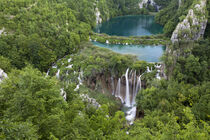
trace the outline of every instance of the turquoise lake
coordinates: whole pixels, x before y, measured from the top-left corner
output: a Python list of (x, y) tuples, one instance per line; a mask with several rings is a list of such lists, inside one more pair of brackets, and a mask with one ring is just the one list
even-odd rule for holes
[(97, 42), (93, 42), (94, 45), (97, 46), (109, 49), (115, 52), (122, 54), (129, 54), (136, 55), (138, 59), (139, 60), (143, 60), (149, 62), (157, 62), (161, 61), (159, 59), (162, 55), (165, 50), (165, 46), (160, 45), (156, 46), (140, 45), (119, 45), (109, 44), (105, 44)]
[[(154, 16), (148, 16), (143, 15), (139, 16), (128, 16), (118, 17), (111, 19), (108, 21), (102, 23), (102, 24), (98, 25), (94, 31), (98, 33), (105, 33), (109, 35), (124, 36), (137, 36), (152, 35), (159, 34), (163, 32), (163, 27), (155, 22), (154, 20)], [(129, 54), (136, 55), (139, 60), (143, 60), (149, 62), (157, 62), (161, 61), (159, 59), (163, 54), (165, 50), (165, 46), (161, 45), (122, 45), (108, 44), (96, 42), (93, 42), (94, 45), (97, 46), (109, 49), (115, 52), (122, 54)]]
[(94, 30), (95, 32), (100, 33), (105, 33), (109, 35), (124, 36), (138, 36), (151, 35), (158, 34), (162, 33), (163, 29), (164, 28), (160, 25), (156, 23), (155, 24), (154, 16), (145, 15), (141, 15), (139, 16), (125, 16), (113, 18), (98, 25)]

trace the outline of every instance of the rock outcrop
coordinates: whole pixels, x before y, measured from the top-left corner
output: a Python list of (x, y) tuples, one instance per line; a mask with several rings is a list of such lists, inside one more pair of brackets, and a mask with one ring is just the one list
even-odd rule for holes
[(155, 0), (142, 0), (139, 4), (139, 8), (141, 9), (148, 6), (149, 5), (150, 5), (156, 8), (157, 10), (158, 11), (160, 7), (160, 6), (157, 5), (154, 1)]
[(97, 108), (100, 108), (102, 106), (95, 100), (97, 99), (91, 98), (86, 94), (81, 94), (80, 96), (84, 102), (86, 102), (90, 104), (91, 105), (92, 105)]
[(182, 22), (178, 24), (172, 35), (171, 40), (174, 44), (174, 42), (182, 40), (187, 41), (194, 41), (200, 39), (198, 38), (202, 38), (205, 32), (206, 27), (207, 23), (207, 17), (206, 4), (206, 0), (201, 0), (195, 4), (193, 4), (193, 8), (192, 8), (189, 10), (187, 15)]

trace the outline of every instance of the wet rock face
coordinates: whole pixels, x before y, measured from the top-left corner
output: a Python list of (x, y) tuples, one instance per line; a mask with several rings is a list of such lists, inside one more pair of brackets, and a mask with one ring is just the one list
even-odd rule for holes
[(172, 35), (171, 40), (173, 43), (182, 40), (188, 41), (189, 40), (197, 40), (200, 38), (202, 38), (205, 32), (206, 27), (207, 23), (206, 8), (206, 0), (199, 0), (199, 3), (197, 4), (195, 4), (194, 8), (193, 8), (189, 10), (187, 15), (182, 22), (179, 23), (174, 31)]
[(7, 75), (1, 68), (0, 70), (0, 84), (6, 77), (7, 79)]

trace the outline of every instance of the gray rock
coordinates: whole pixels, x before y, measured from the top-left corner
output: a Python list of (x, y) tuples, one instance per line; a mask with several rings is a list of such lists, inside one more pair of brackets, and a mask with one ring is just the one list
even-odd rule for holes
[(206, 5), (206, 0), (200, 0), (200, 3), (195, 5), (194, 8), (189, 10), (187, 15), (183, 21), (178, 24), (171, 37), (171, 40), (173, 43), (180, 40), (185, 40), (185, 41), (189, 40), (193, 40), (194, 41), (199, 39), (202, 38), (205, 32), (206, 27), (207, 23), (206, 10), (205, 11)]

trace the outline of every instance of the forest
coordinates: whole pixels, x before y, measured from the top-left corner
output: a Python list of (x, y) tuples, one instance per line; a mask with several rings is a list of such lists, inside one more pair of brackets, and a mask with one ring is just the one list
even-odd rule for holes
[[(143, 8), (139, 8), (139, 3), (145, 0), (0, 0), (0, 140), (73, 140), (77, 139), (98, 140), (151, 140), (155, 139), (190, 140), (208, 140), (210, 136), (210, 16), (210, 0), (202, 0), (207, 3), (204, 10), (207, 21), (205, 31), (202, 37), (197, 40), (188, 40), (183, 38), (174, 43), (170, 41), (172, 35), (178, 24), (186, 19), (189, 10), (195, 5), (200, 3), (196, 0), (181, 0), (181, 6), (178, 0), (153, 0), (143, 4)], [(100, 17), (104, 22), (112, 18), (128, 15), (151, 15), (155, 16), (155, 22), (163, 26), (163, 33), (152, 36), (143, 36), (141, 41), (135, 44), (153, 44), (163, 43), (167, 47), (161, 59), (161, 64), (164, 64), (164, 77), (160, 79), (155, 78), (158, 71), (156, 67), (157, 63), (152, 63), (140, 60), (136, 56), (128, 54), (123, 55), (104, 48), (94, 46), (90, 40), (90, 36), (101, 39), (105, 43), (110, 35), (102, 34), (105, 38), (93, 33), (93, 29), (97, 26), (97, 18), (96, 9), (100, 10)], [(120, 99), (116, 99), (112, 94), (110, 82), (117, 83), (118, 78), (126, 77), (125, 71), (129, 69), (140, 75), (142, 88), (138, 92), (135, 101), (137, 110), (135, 120), (132, 125), (129, 124)], [(117, 41), (110, 38), (109, 42), (134, 43), (135, 37), (119, 37)], [(154, 38), (153, 42), (145, 40)], [(195, 24), (196, 32), (199, 27)], [(161, 6), (158, 11), (156, 5)], [(152, 71), (147, 73), (149, 67)], [(194, 13), (202, 17), (200, 13)], [(149, 4), (153, 2), (157, 5)]]

